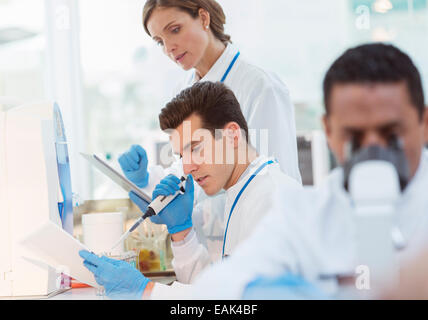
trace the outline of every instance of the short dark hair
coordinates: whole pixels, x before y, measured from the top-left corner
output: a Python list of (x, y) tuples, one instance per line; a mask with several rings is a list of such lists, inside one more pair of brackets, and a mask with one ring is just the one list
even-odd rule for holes
[(421, 120), (424, 113), (425, 108), (423, 87), (420, 74), (410, 57), (395, 46), (381, 43), (374, 43), (357, 46), (348, 50), (335, 61), (326, 73), (323, 84), (325, 112), (329, 115), (329, 106), (332, 89), (335, 84), (362, 83), (393, 83), (405, 81), (412, 103), (416, 108)]
[(184, 122), (184, 120), (194, 114), (196, 114), (201, 117), (203, 128), (208, 129), (215, 138), (215, 129), (223, 129), (226, 124), (230, 122), (236, 122), (244, 132), (247, 143), (248, 141), (248, 128), (247, 123), (241, 111), (240, 105), (232, 91), (225, 85), (219, 82), (197, 82), (197, 83), (181, 92), (161, 110), (159, 117), (161, 130), (175, 129)]

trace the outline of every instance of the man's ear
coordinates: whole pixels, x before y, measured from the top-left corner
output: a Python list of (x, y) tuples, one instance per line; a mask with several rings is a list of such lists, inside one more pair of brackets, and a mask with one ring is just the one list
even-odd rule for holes
[(428, 105), (425, 109), (423, 116), (424, 134), (424, 139), (425, 145), (428, 145)]
[[(333, 149), (331, 148), (332, 144), (331, 142), (332, 138), (332, 131), (331, 124), (331, 120), (327, 114), (324, 114), (322, 118), (322, 123), (326, 138), (327, 145), (330, 150), (334, 153)], [(336, 158), (336, 155), (335, 156)]]
[(233, 144), (233, 148), (237, 148), (240, 140), (241, 140), (241, 129), (239, 125), (235, 122), (231, 122), (227, 124), (226, 124), (224, 128), (223, 127), (224, 134), (226, 138), (227, 143)]
[(322, 123), (323, 127), (327, 140), (330, 140), (331, 132), (331, 128), (328, 116), (325, 113), (322, 118)]

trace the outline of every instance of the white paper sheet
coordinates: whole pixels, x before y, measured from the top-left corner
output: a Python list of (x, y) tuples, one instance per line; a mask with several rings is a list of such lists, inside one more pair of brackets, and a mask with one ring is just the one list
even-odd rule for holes
[(83, 264), (83, 260), (78, 253), (81, 250), (90, 250), (61, 228), (50, 221), (43, 225), (20, 242), (25, 247), (33, 253), (43, 262), (58, 270), (63, 270), (64, 273), (81, 282), (97, 288), (99, 286), (96, 282), (94, 276)]

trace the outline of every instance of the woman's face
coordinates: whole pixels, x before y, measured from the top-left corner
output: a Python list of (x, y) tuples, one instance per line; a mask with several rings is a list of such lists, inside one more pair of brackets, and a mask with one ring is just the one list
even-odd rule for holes
[(185, 70), (188, 70), (197, 66), (203, 57), (208, 46), (209, 42), (209, 29), (205, 29), (209, 22), (209, 15), (201, 10), (199, 16), (195, 19), (189, 14), (176, 8), (167, 8), (157, 7), (152, 13), (150, 18), (146, 24), (152, 38), (162, 47), (165, 54)]

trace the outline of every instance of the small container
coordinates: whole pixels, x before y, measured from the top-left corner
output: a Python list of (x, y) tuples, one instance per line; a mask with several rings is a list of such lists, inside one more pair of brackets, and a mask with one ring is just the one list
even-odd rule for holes
[[(112, 255), (109, 253), (104, 253), (100, 254), (100, 256), (104, 255), (107, 257), (112, 259), (124, 261), (131, 265), (133, 268), (137, 268), (138, 260), (137, 254), (133, 251), (129, 251), (119, 255)], [(102, 286), (97, 289), (96, 294), (98, 296), (105, 296), (105, 290)]]
[(123, 234), (123, 216), (121, 212), (114, 212), (112, 213), (98, 213), (86, 214), (82, 216), (83, 242), (90, 250), (97, 254), (108, 252), (112, 256), (122, 255), (124, 252), (124, 247), (123, 242), (111, 251), (111, 248)]
[(143, 272), (164, 271), (165, 267), (161, 266), (161, 260), (160, 253), (153, 250), (144, 249), (140, 249), (139, 251), (138, 258), (138, 268), (143, 274)]
[(137, 256), (136, 252), (132, 251), (128, 251), (120, 255), (113, 255), (107, 254), (106, 256), (112, 259), (124, 261), (131, 265), (132, 267), (137, 268)]

